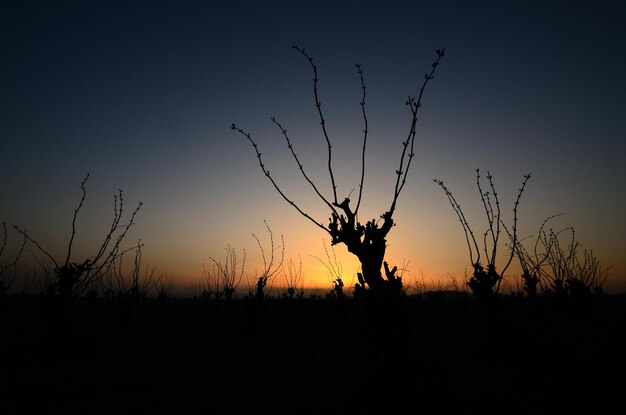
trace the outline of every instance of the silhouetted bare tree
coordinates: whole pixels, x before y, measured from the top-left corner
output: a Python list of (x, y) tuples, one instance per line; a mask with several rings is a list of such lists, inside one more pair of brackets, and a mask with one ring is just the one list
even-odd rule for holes
[[(525, 175), (513, 206), (513, 222), (510, 232), (506, 227), (501, 217), (501, 210), (498, 195), (495, 189), (491, 174), (487, 171), (487, 178), (489, 185), (490, 191), (484, 191), (481, 184), (480, 170), (476, 169), (476, 182), (487, 221), (487, 229), (483, 235), (481, 249), (460, 205), (449, 190), (441, 180), (434, 180), (444, 191), (463, 228), (469, 252), (470, 259), (473, 269), (473, 274), (467, 284), (477, 299), (486, 300), (491, 298), (498, 293), (503, 276), (510, 265), (516, 252), (517, 238), (517, 216), (519, 203), (527, 182), (532, 175)], [(500, 241), (501, 227), (505, 228), (509, 234), (511, 242), (510, 251), (507, 261), (499, 272), (496, 267), (497, 254)], [(484, 252), (487, 265), (486, 270), (481, 261), (481, 251)]]
[(411, 115), (408, 134), (402, 143), (402, 148), (399, 165), (397, 169), (393, 196), (389, 209), (381, 215), (382, 225), (374, 218), (363, 225), (358, 216), (364, 185), (366, 147), (368, 135), (368, 120), (365, 107), (366, 89), (362, 66), (357, 63), (356, 68), (360, 81), (362, 92), (360, 104), (364, 123), (361, 156), (361, 176), (356, 207), (351, 207), (351, 201), (348, 196), (339, 202), (332, 164), (332, 146), (318, 92), (318, 76), (317, 67), (313, 60), (304, 49), (294, 45), (293, 48), (306, 58), (313, 70), (313, 92), (315, 104), (320, 121), (323, 136), (328, 149), (328, 168), (332, 189), (332, 199), (326, 198), (307, 174), (295, 151), (286, 129), (273, 116), (271, 120), (280, 131), (302, 175), (318, 197), (322, 200), (331, 212), (330, 224), (326, 225), (311, 216), (284, 192), (264, 165), (257, 143), (253, 140), (251, 134), (238, 127), (233, 123), (231, 128), (246, 137), (253, 146), (262, 171), (283, 199), (292, 206), (303, 216), (330, 235), (332, 244), (345, 244), (348, 250), (360, 260), (362, 272), (359, 278), (361, 285), (379, 297), (396, 296), (401, 290), (401, 281), (395, 274), (396, 268), (391, 269), (385, 264), (385, 276), (381, 273), (386, 247), (386, 237), (394, 224), (393, 219), (399, 196), (405, 184), (413, 157), (418, 113), (426, 86), (432, 79), (441, 59), (445, 53), (444, 49), (436, 50), (437, 58), (432, 64), (430, 72), (425, 74), (423, 83), (416, 98), (409, 96), (405, 104), (409, 108)]
[(144, 265), (142, 251), (143, 244), (139, 241), (134, 249), (135, 255), (133, 265), (129, 272), (124, 269), (124, 260), (125, 252), (122, 252), (114, 261), (109, 271), (100, 281), (106, 295), (115, 297), (121, 303), (131, 308), (144, 301), (153, 290), (162, 276), (157, 276), (156, 266)]
[(198, 299), (205, 300), (211, 300), (212, 297), (216, 300), (220, 300), (223, 295), (222, 279), (218, 268), (216, 264), (206, 265), (203, 262), (201, 278), (195, 285), (194, 290)]
[[(528, 250), (523, 243), (529, 238), (515, 242), (515, 248), (522, 272), (521, 278), (522, 282), (522, 289), (527, 296), (534, 299), (539, 294), (539, 290), (545, 291), (547, 281), (547, 277), (545, 269), (549, 256), (548, 254), (554, 241), (552, 237), (556, 235), (552, 232), (546, 233), (545, 228), (549, 221), (554, 218), (562, 215), (562, 213), (551, 216), (544, 220), (535, 239), (532, 251)], [(505, 226), (510, 239), (513, 240), (513, 236)]]
[[(577, 299), (583, 299), (588, 297), (593, 293), (601, 293), (611, 267), (602, 267), (600, 261), (594, 254), (592, 250), (585, 249), (580, 253), (581, 244), (576, 240), (575, 228), (569, 227), (556, 231), (551, 228), (546, 231), (545, 227), (550, 220), (562, 214), (549, 216), (542, 224), (536, 237), (532, 252), (525, 248), (522, 242), (517, 243), (517, 252), (523, 272), (524, 289), (529, 296), (534, 296), (533, 286), (540, 286), (543, 292), (561, 297), (570, 296)], [(568, 235), (570, 236), (564, 243), (562, 239)]]
[(203, 263), (203, 283), (206, 287), (208, 296), (212, 293), (217, 300), (223, 296), (229, 301), (235, 294), (237, 288), (242, 280), (245, 268), (246, 254), (244, 249), (243, 254), (243, 258), (240, 264), (237, 260), (236, 250), (227, 245), (224, 263), (213, 258), (209, 257), (213, 264), (212, 268), (207, 268)]
[(288, 262), (286, 269), (283, 270), (285, 285), (285, 291), (282, 298), (291, 300), (295, 297), (299, 299), (302, 299), (304, 295), (302, 266), (302, 261), (299, 256), (299, 262), (296, 264), (291, 258)]
[(264, 223), (270, 238), (270, 250), (269, 255), (267, 255), (259, 238), (254, 234), (252, 234), (258, 245), (261, 252), (263, 263), (263, 270), (261, 274), (256, 280), (256, 284), (249, 284), (249, 298), (253, 299), (257, 302), (264, 300), (267, 296), (271, 288), (275, 276), (279, 274), (282, 269), (284, 258), (285, 246), (283, 237), (281, 234), (281, 253), (280, 262), (276, 263), (277, 259), (275, 255), (277, 248), (274, 243), (273, 233), (265, 220)]
[(76, 234), (76, 220), (86, 198), (86, 183), (90, 175), (88, 173), (81, 183), (82, 196), (74, 212), (72, 221), (70, 238), (68, 243), (67, 252), (63, 260), (54, 257), (24, 230), (14, 224), (14, 228), (18, 231), (54, 264), (55, 286), (51, 287), (53, 292), (59, 295), (63, 302), (82, 294), (111, 270), (116, 260), (124, 251), (120, 251), (121, 245), (127, 233), (134, 223), (135, 217), (142, 205), (141, 201), (132, 213), (127, 223), (122, 223), (124, 204), (122, 189), (114, 197), (114, 214), (112, 222), (100, 246), (94, 255), (82, 261), (72, 261), (73, 246)]

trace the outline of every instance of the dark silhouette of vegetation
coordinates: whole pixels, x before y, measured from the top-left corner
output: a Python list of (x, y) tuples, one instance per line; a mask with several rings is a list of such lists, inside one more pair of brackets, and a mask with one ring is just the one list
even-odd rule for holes
[(113, 265), (107, 275), (101, 279), (100, 284), (106, 298), (114, 298), (121, 302), (128, 302), (136, 305), (145, 300), (155, 287), (158, 279), (156, 267), (144, 266), (142, 258), (142, 245), (139, 240), (134, 251), (135, 255), (132, 269), (130, 269), (130, 276), (124, 268), (124, 259), (125, 253), (121, 253), (115, 260)]
[(168, 302), (171, 297), (175, 284), (175, 276), (166, 272), (164, 272), (158, 276), (155, 286), (157, 295), (161, 305), (165, 306)]
[(283, 299), (293, 300), (294, 298), (302, 300), (304, 296), (302, 265), (302, 260), (299, 256), (299, 261), (296, 265), (292, 259), (288, 260), (287, 269), (283, 269), (285, 287), (282, 296)]
[[(624, 372), (623, 350), (626, 345), (623, 333), (626, 305), (623, 297), (604, 297), (585, 313), (555, 313), (547, 308), (501, 295), (499, 324), (487, 324), (476, 301), (463, 301), (446, 290), (437, 297), (404, 297), (409, 328), (420, 335), (392, 341), (390, 330), (376, 334), (362, 311), (362, 302), (347, 297), (343, 316), (339, 320), (334, 299), (306, 299), (290, 302), (264, 299), (263, 312), (249, 316), (251, 302), (237, 299), (229, 302), (229, 314), (199, 313), (194, 300), (170, 299), (166, 308), (161, 308), (159, 298), (147, 297), (140, 318), (131, 318), (121, 324), (102, 296), (92, 309), (83, 298), (76, 299), (63, 331), (43, 314), (31, 312), (38, 298), (28, 296), (19, 309), (12, 307), (1, 321), (0, 351), (4, 357), (0, 374), (0, 413), (127, 413), (129, 409), (141, 413), (256, 413), (322, 413), (328, 410), (350, 413), (370, 413), (381, 408), (389, 413), (438, 413), (447, 400), (445, 412), (464, 413), (479, 398), (481, 412), (508, 412), (515, 401), (515, 413), (534, 413), (548, 401), (561, 409), (576, 406), (581, 399), (595, 405), (620, 396), (621, 383), (605, 371)], [(343, 394), (333, 389), (313, 397), (310, 392), (326, 381), (342, 387)], [(383, 389), (363, 400), (363, 391), (375, 383)], [(281, 392), (279, 398), (267, 400), (267, 384)]]
[[(604, 285), (611, 267), (602, 267), (600, 262), (591, 249), (580, 251), (582, 245), (576, 240), (574, 228), (569, 227), (556, 231), (545, 228), (551, 220), (563, 214), (559, 214), (548, 217), (542, 224), (534, 241), (532, 250), (527, 249), (521, 241), (516, 244), (516, 251), (522, 270), (523, 289), (529, 297), (536, 297), (539, 289), (546, 295), (564, 298), (569, 296), (578, 300), (588, 299), (593, 294), (602, 294)], [(562, 238), (569, 234), (569, 238), (563, 243)]]
[(536, 239), (532, 251), (528, 251), (523, 244), (524, 240), (519, 240), (515, 245), (516, 252), (522, 271), (521, 280), (522, 278), (522, 291), (530, 298), (535, 298), (540, 294), (540, 290), (542, 286), (542, 279), (543, 269), (549, 256), (539, 251), (541, 245), (549, 250), (551, 245), (551, 240), (547, 238), (544, 229), (550, 220), (563, 214), (557, 214), (547, 218), (541, 225)]
[(36, 264), (31, 264), (31, 266), (24, 269), (21, 276), (22, 282), (22, 293), (34, 293), (40, 296), (45, 296), (48, 290), (52, 287), (54, 287), (54, 275), (51, 264), (42, 263), (38, 262), (38, 258), (33, 253), (32, 257)]
[[(481, 410), (501, 410), (515, 400), (521, 412), (528, 414), (547, 401), (556, 402), (561, 409), (572, 403), (568, 393), (596, 402), (598, 395), (610, 400), (612, 383), (599, 375), (607, 366), (622, 369), (620, 354), (626, 344), (620, 333), (626, 314), (624, 298), (606, 296), (582, 313), (553, 313), (540, 302), (517, 301), (515, 297), (499, 296), (497, 325), (484, 318), (483, 309), (457, 292), (465, 289), (450, 275), (451, 282), (427, 288), (424, 276), (414, 295), (403, 295), (395, 302), (354, 301), (344, 285), (343, 270), (332, 245), (325, 245), (325, 260), (315, 257), (326, 269), (332, 289), (324, 296), (306, 299), (302, 290), (302, 260), (283, 266), (285, 243), (278, 247), (266, 222), (270, 247), (254, 234), (263, 259), (261, 278), (256, 278), (245, 301), (225, 301), (229, 287), (236, 289), (244, 274), (245, 257), (239, 260), (234, 249), (227, 245), (224, 263), (211, 258), (210, 277), (212, 305), (216, 310), (227, 304), (228, 313), (198, 313), (197, 302), (168, 297), (173, 277), (143, 264), (141, 240), (134, 249), (135, 259), (131, 269), (122, 265), (130, 250), (119, 253), (107, 274), (94, 285), (104, 296), (77, 298), (67, 314), (70, 324), (59, 326), (36, 313), (13, 313), (2, 319), (4, 336), (0, 348), (6, 358), (0, 376), (0, 412), (46, 413), (49, 405), (57, 413), (91, 412), (124, 413), (131, 407), (137, 412), (163, 413), (199, 411), (251, 413), (261, 408), (276, 413), (290, 413), (303, 404), (308, 412), (323, 412), (329, 407), (342, 412), (369, 413), (373, 402), (392, 413), (437, 412), (453, 392), (454, 412), (463, 412), (471, 401), (489, 394), (492, 399), (481, 401)], [(557, 298), (557, 287), (563, 287), (562, 295), (579, 300), (600, 289), (608, 270), (600, 266), (592, 251), (582, 251), (570, 227), (560, 231), (546, 230), (549, 219), (543, 223), (533, 248), (528, 238), (518, 242), (512, 229), (501, 223), (517, 255), (527, 253), (524, 242), (534, 254), (525, 259), (529, 273), (535, 272), (546, 297)], [(30, 285), (51, 287), (58, 276), (43, 263), (33, 270)], [(309, 393), (325, 379), (345, 385), (346, 395), (334, 393), (312, 398)], [(366, 401), (349, 397), (360, 396), (379, 379), (384, 379), (384, 391)], [(281, 299), (269, 298), (269, 288), (277, 277), (284, 278), (287, 290), (281, 293)], [(263, 401), (269, 383), (284, 395), (274, 405)], [(399, 269), (385, 271), (402, 280), (409, 289), (408, 260)], [(45, 383), (25, 374), (54, 373), (55, 382)], [(105, 305), (122, 304), (122, 325)], [(171, 399), (172, 392), (193, 398), (192, 402)], [(39, 353), (42, 339), (50, 339), (48, 353)], [(135, 385), (129, 394), (114, 393), (131, 382)], [(372, 296), (372, 290), (355, 291), (354, 295)], [(552, 347), (550, 354), (537, 352), (543, 346)], [(387, 313), (372, 305), (385, 304)], [(103, 392), (111, 398), (97, 400)], [(543, 368), (539, 380), (536, 367)], [(147, 295), (156, 289), (157, 297)], [(235, 400), (244, 395), (251, 399)]]
[(265, 220), (264, 223), (270, 239), (270, 247), (268, 256), (258, 237), (254, 234), (252, 234), (257, 243), (261, 252), (263, 263), (263, 269), (254, 286), (249, 286), (248, 298), (253, 300), (256, 303), (261, 303), (269, 294), (275, 276), (279, 275), (283, 265), (284, 259), (285, 246), (283, 237), (281, 234), (281, 251), (280, 262), (276, 263), (279, 259), (275, 257), (275, 251), (280, 248), (275, 246), (273, 235), (273, 232)]
[(329, 291), (326, 292), (326, 299), (327, 299), (335, 303), (335, 312), (341, 317), (345, 317), (346, 310), (347, 294), (344, 290), (343, 267), (336, 257), (334, 246), (331, 245), (330, 253), (324, 240), (321, 240), (325, 251), (326, 261), (316, 256), (310, 255), (319, 261), (323, 265), (326, 270), (327, 276), (331, 287)]
[(81, 183), (82, 196), (74, 212), (71, 227), (71, 232), (67, 248), (67, 252), (63, 260), (54, 257), (24, 230), (14, 224), (14, 228), (19, 232), (53, 263), (54, 284), (47, 288), (48, 293), (58, 296), (64, 304), (86, 292), (90, 289), (112, 270), (116, 261), (123, 253), (138, 248), (134, 247), (123, 251), (121, 245), (127, 233), (134, 223), (135, 218), (142, 205), (141, 201), (126, 223), (122, 223), (124, 208), (123, 190), (119, 190), (118, 194), (114, 196), (114, 216), (110, 227), (105, 236), (103, 241), (95, 254), (81, 261), (74, 261), (72, 257), (73, 246), (76, 234), (76, 220), (85, 200), (87, 192), (86, 183), (90, 175), (88, 173)]
[(0, 314), (4, 310), (5, 298), (8, 292), (14, 284), (18, 274), (18, 269), (17, 264), (24, 250), (27, 241), (25, 236), (17, 253), (10, 259), (7, 258), (6, 253), (8, 242), (8, 235), (6, 225), (3, 221), (2, 226), (3, 234), (2, 241), (0, 244)]
[(212, 257), (208, 257), (212, 263), (208, 265), (202, 264), (202, 276), (200, 280), (192, 285), (193, 297), (206, 307), (213, 312), (219, 311), (223, 314), (228, 314), (231, 306), (230, 303), (232, 299), (236, 298), (238, 288), (244, 275), (246, 260), (246, 251), (243, 249), (243, 258), (238, 260), (236, 249), (227, 244), (225, 249), (226, 253), (223, 262)]
[(194, 296), (198, 299), (204, 301), (210, 301), (212, 298), (217, 301), (221, 299), (224, 293), (222, 285), (221, 275), (216, 264), (213, 264), (208, 266), (203, 263), (202, 266), (202, 275), (200, 280), (193, 286)]
[(342, 302), (345, 301), (346, 296), (343, 290), (344, 284), (342, 278), (338, 278), (332, 281), (332, 287), (329, 293), (329, 298), (337, 300), (338, 302)]
[[(471, 264), (473, 269), (473, 273), (467, 284), (476, 298), (484, 301), (492, 299), (499, 291), (501, 282), (504, 274), (510, 265), (516, 252), (517, 234), (518, 206), (526, 185), (531, 175), (525, 175), (513, 207), (513, 222), (509, 234), (511, 242), (510, 252), (505, 264), (500, 271), (497, 270), (496, 263), (501, 233), (501, 227), (506, 227), (501, 217), (501, 210), (500, 203), (491, 174), (487, 171), (487, 178), (490, 190), (484, 192), (481, 182), (480, 170), (476, 169), (476, 183), (481, 198), (482, 204), (487, 220), (487, 228), (483, 235), (481, 249), (460, 205), (456, 200), (451, 192), (441, 180), (434, 180), (444, 191), (462, 226), (467, 244)], [(481, 260), (481, 250), (484, 254), (486, 261), (486, 269)]]
[(364, 186), (366, 146), (368, 137), (368, 119), (365, 106), (366, 90), (362, 66), (357, 63), (356, 68), (359, 77), (362, 93), (360, 104), (364, 123), (361, 156), (361, 175), (356, 206), (352, 209), (350, 197), (345, 197), (342, 202), (338, 197), (332, 162), (332, 145), (318, 91), (318, 68), (305, 49), (294, 45), (293, 49), (300, 53), (309, 63), (313, 72), (313, 88), (314, 102), (320, 121), (323, 137), (328, 149), (328, 168), (332, 189), (332, 198), (326, 198), (307, 174), (295, 151), (293, 143), (285, 128), (273, 117), (272, 122), (280, 131), (301, 173), (306, 181), (331, 212), (330, 224), (326, 225), (309, 215), (293, 200), (287, 196), (264, 165), (257, 143), (253, 140), (251, 134), (238, 127), (233, 123), (231, 128), (246, 137), (254, 148), (261, 169), (281, 197), (302, 215), (330, 235), (332, 245), (342, 244), (360, 260), (362, 270), (360, 280), (361, 289), (371, 291), (377, 298), (397, 298), (403, 289), (401, 279), (395, 275), (396, 268), (385, 267), (383, 276), (382, 270), (386, 248), (386, 236), (394, 225), (393, 217), (400, 194), (406, 182), (414, 154), (418, 110), (422, 104), (422, 99), (426, 86), (432, 79), (441, 59), (445, 53), (444, 49), (436, 50), (437, 58), (432, 64), (430, 72), (425, 74), (423, 83), (416, 98), (409, 96), (405, 103), (411, 115), (407, 137), (402, 142), (399, 166), (395, 171), (396, 177), (393, 196), (389, 209), (380, 216), (382, 223), (375, 219), (370, 220), (362, 224), (358, 217)]
[(245, 268), (246, 254), (244, 249), (242, 262), (238, 262), (237, 257), (236, 250), (227, 245), (225, 258), (223, 263), (211, 257), (209, 257), (213, 264), (210, 268), (203, 265), (203, 276), (200, 285), (197, 290), (201, 298), (210, 299), (212, 295), (216, 300), (223, 298), (227, 300), (234, 298), (237, 289), (243, 277)]
[(324, 240), (322, 242), (326, 257), (326, 261), (316, 256), (310, 255), (319, 261), (323, 265), (326, 270), (328, 279), (331, 285), (331, 290), (327, 293), (327, 297), (341, 302), (345, 300), (346, 296), (343, 290), (344, 285), (343, 278), (343, 268), (341, 263), (337, 259), (334, 246), (331, 246), (332, 257)]

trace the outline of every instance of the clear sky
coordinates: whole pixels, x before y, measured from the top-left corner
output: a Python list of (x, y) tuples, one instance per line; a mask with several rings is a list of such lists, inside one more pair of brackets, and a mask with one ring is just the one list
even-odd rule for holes
[[(443, 179), (465, 209), (477, 233), (485, 226), (475, 185), (475, 168), (491, 171), (508, 218), (524, 173), (533, 172), (519, 210), (521, 236), (535, 235), (544, 218), (563, 211), (553, 227), (575, 227), (577, 239), (606, 265), (614, 267), (606, 288), (626, 291), (626, 195), (626, 115), (626, 9), (622, 1), (426, 2), (414, 1), (340, 2), (229, 2), (3, 1), (0, 6), (0, 221), (21, 226), (54, 254), (62, 255), (70, 233), (72, 212), (80, 198), (80, 181), (90, 171), (87, 199), (79, 217), (76, 261), (94, 250), (110, 223), (116, 189), (123, 188), (128, 210), (140, 201), (145, 203), (127, 242), (142, 238), (145, 260), (185, 282), (198, 277), (209, 256), (223, 258), (227, 244), (248, 254), (247, 275), (260, 269), (260, 253), (252, 232), (269, 248), (263, 220), (267, 221), (276, 236), (284, 234), (287, 258), (302, 257), (306, 284), (329, 283), (315, 256), (324, 257), (322, 241), (329, 237), (284, 202), (263, 175), (248, 141), (228, 128), (232, 122), (251, 133), (259, 145), (268, 169), (289, 196), (325, 224), (329, 214), (301, 177), (270, 117), (275, 116), (288, 130), (305, 167), (327, 193), (331, 191), (326, 169), (326, 149), (313, 101), (310, 66), (290, 45), (299, 44), (313, 56), (319, 68), (319, 91), (334, 149), (335, 170), (340, 198), (359, 186), (361, 141), (360, 86), (354, 63), (362, 63), (367, 89), (369, 137), (362, 218), (376, 218), (389, 207), (403, 139), (412, 119), (404, 103), (408, 95), (415, 95), (439, 47), (447, 52), (420, 109), (415, 160), (395, 215), (396, 227), (389, 233), (387, 258), (393, 265), (409, 259), (411, 275), (444, 282), (470, 266), (462, 230), (441, 189), (431, 179)], [(335, 248), (349, 283), (359, 265), (340, 245)], [(19, 236), (12, 230), (9, 237), (16, 243)]]

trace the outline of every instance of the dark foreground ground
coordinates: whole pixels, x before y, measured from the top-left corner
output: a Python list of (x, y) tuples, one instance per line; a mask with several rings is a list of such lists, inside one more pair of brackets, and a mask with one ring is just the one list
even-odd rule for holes
[(470, 299), (412, 299), (386, 319), (367, 320), (361, 303), (349, 300), (342, 314), (330, 300), (270, 301), (261, 309), (252, 310), (246, 301), (207, 305), (188, 300), (170, 300), (165, 306), (155, 300), (129, 311), (104, 301), (74, 304), (65, 314), (35, 298), (10, 298), (0, 319), (0, 414), (136, 414), (227, 413), (266, 414), (344, 413), (349, 414), (386, 413), (625, 413), (626, 391), (626, 298), (612, 297), (582, 305), (538, 303), (507, 299), (487, 310)]

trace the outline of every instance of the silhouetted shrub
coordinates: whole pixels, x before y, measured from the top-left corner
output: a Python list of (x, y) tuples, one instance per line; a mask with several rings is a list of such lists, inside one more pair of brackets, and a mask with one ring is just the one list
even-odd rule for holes
[[(476, 169), (476, 182), (487, 221), (487, 230), (483, 236), (483, 250), (487, 264), (486, 270), (481, 261), (481, 252), (473, 231), (460, 205), (449, 190), (441, 180), (434, 180), (444, 191), (450, 203), (462, 226), (469, 251), (470, 260), (473, 269), (473, 273), (467, 284), (477, 299), (484, 301), (490, 300), (498, 293), (503, 276), (511, 263), (516, 252), (517, 238), (517, 216), (519, 203), (527, 182), (532, 175), (525, 175), (513, 207), (513, 222), (510, 232), (501, 217), (500, 203), (491, 174), (487, 171), (487, 178), (489, 185), (490, 191), (484, 191), (481, 184), (480, 169)], [(509, 236), (511, 244), (511, 251), (507, 261), (503, 268), (498, 272), (496, 266), (496, 261), (501, 233), (501, 228), (505, 229)], [(492, 243), (489, 248), (487, 240)]]
[(54, 286), (48, 290), (59, 296), (63, 305), (67, 304), (69, 300), (81, 295), (93, 287), (110, 271), (118, 257), (127, 251), (135, 249), (135, 246), (125, 251), (121, 250), (121, 245), (127, 233), (134, 223), (135, 218), (143, 203), (139, 203), (132, 213), (127, 223), (122, 223), (124, 204), (122, 189), (114, 197), (114, 216), (109, 230), (105, 235), (103, 242), (94, 254), (82, 261), (72, 261), (72, 254), (73, 246), (76, 233), (76, 220), (86, 198), (86, 183), (90, 175), (88, 173), (80, 184), (82, 195), (77, 207), (74, 211), (71, 228), (71, 232), (66, 255), (63, 262), (54, 257), (35, 240), (29, 236), (27, 232), (14, 225), (15, 229), (19, 232), (54, 264), (53, 270), (55, 278)]
[[(544, 229), (548, 222), (563, 214), (558, 214), (549, 217), (543, 222), (536, 237), (532, 250), (527, 249), (522, 242), (518, 242), (516, 250), (523, 271), (524, 289), (529, 296), (534, 296), (537, 286), (541, 287), (543, 293), (553, 298), (562, 298), (571, 297), (578, 300), (588, 299), (594, 294), (601, 294), (603, 285), (607, 279), (610, 267), (606, 268), (602, 267), (599, 260), (590, 249), (580, 253), (581, 244), (576, 240), (574, 228), (568, 227), (558, 231)], [(569, 239), (564, 243), (561, 238), (569, 234)]]

